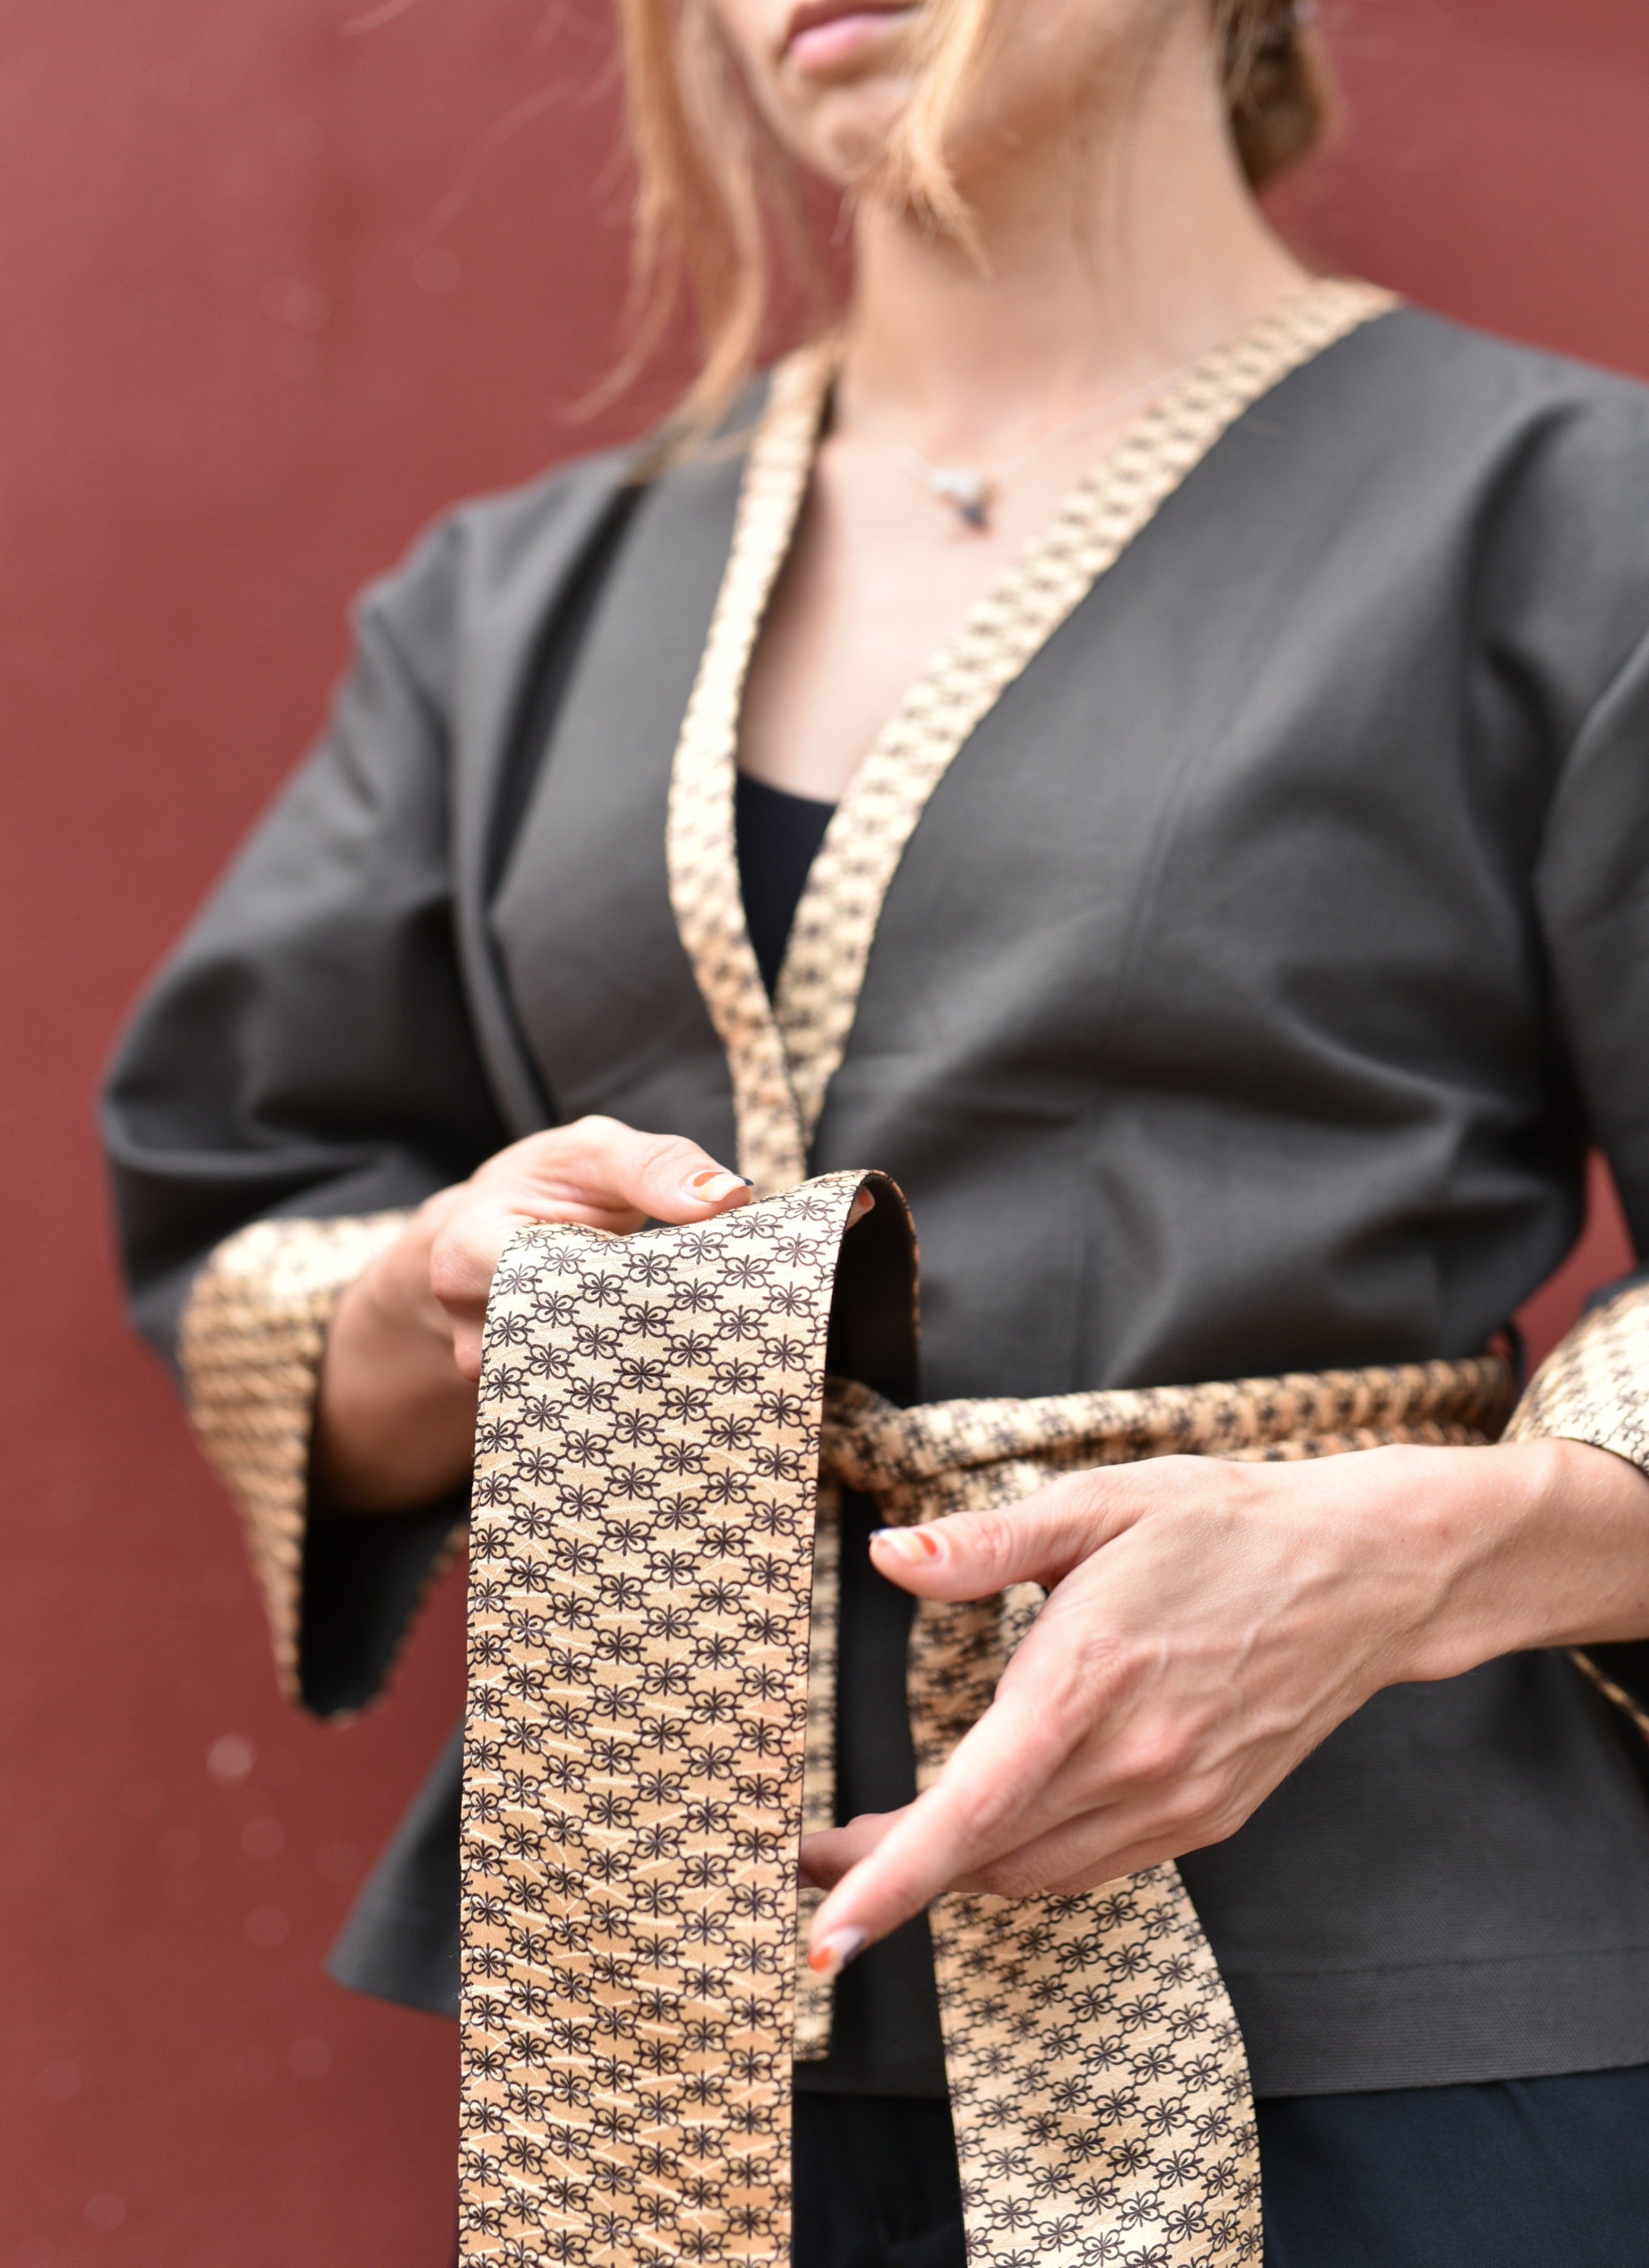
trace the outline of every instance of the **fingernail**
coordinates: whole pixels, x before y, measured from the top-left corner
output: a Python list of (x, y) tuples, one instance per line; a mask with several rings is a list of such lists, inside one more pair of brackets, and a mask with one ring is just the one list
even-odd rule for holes
[(691, 1202), (707, 1204), (717, 1204), (740, 1188), (749, 1188), (754, 1185), (748, 1179), (718, 1167), (704, 1168), (689, 1176), (685, 1185), (684, 1193)]
[(876, 1202), (873, 1193), (868, 1190), (860, 1190), (855, 1197), (847, 1218), (846, 1226), (850, 1229), (865, 1217), (874, 1207)]
[(943, 1556), (939, 1539), (925, 1528), (882, 1528), (873, 1532), (870, 1540), (910, 1565), (931, 1565)]
[(808, 1967), (827, 1980), (835, 1978), (861, 1953), (868, 1941), (867, 1932), (856, 1926), (843, 1926), (827, 1934), (808, 1954)]

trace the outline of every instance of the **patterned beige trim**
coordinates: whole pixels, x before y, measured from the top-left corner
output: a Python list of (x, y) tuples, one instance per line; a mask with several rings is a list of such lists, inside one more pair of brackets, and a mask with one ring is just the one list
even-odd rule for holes
[(471, 1534), (470, 1668), (464, 1807), (465, 1929), (462, 2242), (465, 2263), (551, 2264), (782, 2263), (789, 2257), (789, 2091), (796, 2015), (796, 1847), (801, 1826), (821, 1367), (837, 1245), (859, 1176), (841, 1175), (710, 1222), (615, 1239), (582, 1227), (529, 1229), (512, 1240), (497, 1269), (489, 1308)]
[(1649, 1286), (1633, 1285), (1582, 1316), (1535, 1373), (1505, 1432), (1507, 1442), (1549, 1436), (1572, 1439), (1609, 1449), (1649, 1472)]
[[(463, 2260), (532, 2268), (574, 2259), (612, 2268), (789, 2260), (789, 2072), (798, 2033), (818, 2037), (797, 1989), (795, 1845), (805, 1818), (828, 1818), (828, 1617), (809, 1592), (835, 1562), (813, 1514), (819, 1461), (899, 1520), (1016, 1499), (1058, 1470), (1172, 1451), (1256, 1457), (1321, 1454), (1387, 1440), (1483, 1440), (1511, 1402), (1508, 1372), (1496, 1361), (902, 1410), (821, 1373), (836, 1254), (859, 1174), (834, 1174), (710, 1222), (615, 1239), (585, 1228), (531, 1228), (511, 1243), (489, 1313), (472, 1545), (470, 1710), (466, 1761)], [(1178, 1869), (1167, 1865), (1091, 1894), (1013, 1902), (950, 1896), (931, 1911), (972, 2268), (1081, 2268), (1096, 2260), (1216, 2268), (1260, 2257), (1257, 2152), (1241, 2039)], [(924, 1779), (981, 1712), (1040, 1598), (1025, 1586), (1001, 1600), (921, 1609), (909, 1673), (913, 1730)]]
[(769, 1006), (745, 929), (738, 884), (733, 814), (736, 751), (744, 683), (769, 600), (789, 548), (805, 494), (833, 374), (831, 354), (815, 348), (780, 365), (748, 459), (730, 559), (678, 747), (670, 803), (668, 867), (678, 926), (732, 1071), (741, 1168), (764, 1190), (799, 1182), (827, 1090), (847, 1044), (881, 904), (909, 836), (942, 775), (982, 718), (1239, 416), (1293, 370), (1396, 303), (1389, 294), (1354, 281), (1315, 284), (1213, 352), (1170, 389), (1070, 496), (909, 691), (853, 780), (832, 820), (798, 907), (775, 1006)]
[(1295, 1460), (1400, 1442), (1440, 1446), (1480, 1443), (1498, 1434), (1514, 1400), (1510, 1367), (1498, 1357), (1258, 1378), (1201, 1385), (1088, 1392), (1027, 1400), (970, 1400), (897, 1409), (860, 1384), (832, 1380), (827, 1391), (824, 1450), (831, 1472), (850, 1488), (871, 1491), (893, 1517), (938, 1516), (946, 1509), (1014, 1500), (1058, 1471), (1110, 1465), (1170, 1454), (1196, 1454), (1234, 1460)]
[(740, 493), (731, 552), (674, 761), (667, 818), (667, 858), (672, 901), (681, 939), (727, 1057), (734, 1088), (740, 1168), (764, 1191), (793, 1186), (806, 1174), (805, 1154), (785, 1052), (747, 931), (738, 879), (734, 814), (735, 755), (744, 685), (757, 632), (789, 547), (806, 488), (835, 362), (834, 350), (816, 348), (790, 357), (773, 372), (767, 408), (754, 438)]
[[(1585, 1314), (1547, 1358), (1530, 1382), (1503, 1437), (1509, 1442), (1541, 1438), (1572, 1439), (1607, 1449), (1649, 1472), (1649, 1285), (1631, 1285)], [(1582, 1651), (1575, 1650), (1572, 1658), (1604, 1696), (1631, 1718), (1645, 1738), (1649, 1740), (1649, 1713)]]
[[(801, 1830), (804, 1836), (829, 1829), (835, 1822), (835, 1729), (838, 1684), (837, 1652), (840, 1612), (840, 1492), (834, 1482), (821, 1473), (816, 1504), (809, 1624)], [(834, 1985), (807, 1967), (807, 1936), (824, 1893), (805, 1886), (799, 1890), (797, 1910), (796, 2002), (792, 2051), (798, 2061), (822, 2060), (830, 2051), (834, 2008)]]
[(190, 1419), (201, 1447), (235, 1501), (267, 1614), (278, 1676), (288, 1698), (298, 1696), (298, 1644), (313, 1412), (326, 1335), (342, 1292), (399, 1233), (409, 1215), (399, 1211), (325, 1220), (279, 1219), (255, 1222), (217, 1246), (196, 1277), (182, 1318), (178, 1345)]

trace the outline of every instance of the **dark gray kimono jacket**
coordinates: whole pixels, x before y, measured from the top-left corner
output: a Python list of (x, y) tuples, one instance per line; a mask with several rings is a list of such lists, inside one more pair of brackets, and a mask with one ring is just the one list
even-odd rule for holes
[[(1402, 311), (1353, 333), (1260, 400), (1218, 443), (974, 732), (924, 814), (886, 901), (848, 1053), (828, 1097), (813, 1167), (885, 1168), (909, 1195), (923, 1241), (924, 1396), (1037, 1394), (1478, 1352), (1575, 1238), (1588, 1143), (1608, 1152), (1640, 1249), (1649, 1239), (1649, 392)], [(663, 824), (670, 761), (729, 545), (739, 464), (707, 460), (637, 490), (607, 457), (448, 517), (360, 609), (358, 657), (325, 737), (140, 1008), (112, 1075), (106, 1123), (138, 1321), (167, 1352), (193, 1272), (217, 1241), (259, 1215), (341, 1215), (414, 1203), (522, 1132), (594, 1110), (733, 1152), (729, 1075), (674, 930), (666, 891)], [(1182, 1864), (1242, 2023), (1260, 2094), (1309, 2093), (1550, 2073), (1649, 2061), (1649, 1805), (1628, 1737), (1564, 1659), (1542, 1654), (1380, 1695), (1323, 1744), (1234, 1838)], [(455, 1506), (388, 1520), (313, 1517), (306, 1572), (304, 1695), (323, 1714), (372, 1693)], [(453, 2006), (456, 1986), (456, 1749), (452, 1750), (365, 1895), (338, 1959), (351, 1982), (426, 2006)], [(852, 2083), (920, 2089), (894, 2058)]]

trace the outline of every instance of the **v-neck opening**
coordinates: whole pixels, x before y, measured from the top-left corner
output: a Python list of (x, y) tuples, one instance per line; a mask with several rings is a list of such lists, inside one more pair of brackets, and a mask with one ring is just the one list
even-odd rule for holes
[(811, 870), (835, 806), (828, 801), (797, 795), (740, 771), (735, 783), (735, 830), (740, 889), (746, 926), (769, 998), (774, 996), (791, 927)]
[(683, 721), (672, 780), (668, 849), (672, 898), (684, 945), (726, 1053), (733, 1081), (741, 1167), (763, 1189), (782, 1189), (802, 1178), (827, 1088), (846, 1048), (881, 906), (910, 835), (951, 762), (997, 700), (1232, 426), (1293, 371), (1397, 303), (1390, 294), (1360, 283), (1323, 280), (1292, 297), (1205, 357), (1171, 387), (1065, 497), (1042, 529), (1023, 545), (907, 689), (835, 806), (804, 886), (771, 1000), (742, 915), (735, 822), (737, 747), (749, 667), (777, 581), (791, 549), (824, 423), (836, 359), (832, 347), (808, 348), (778, 365), (747, 459), (733, 541), (697, 681)]

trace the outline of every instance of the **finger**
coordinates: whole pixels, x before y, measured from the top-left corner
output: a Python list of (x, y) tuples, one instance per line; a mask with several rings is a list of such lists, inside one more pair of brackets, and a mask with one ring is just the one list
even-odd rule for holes
[(859, 1815), (845, 1825), (803, 1837), (800, 1846), (800, 1871), (804, 1885), (828, 1890), (857, 1863), (877, 1845), (895, 1822), (903, 1817), (908, 1807), (888, 1813)]
[(608, 1204), (632, 1208), (644, 1218), (682, 1225), (748, 1204), (754, 1188), (749, 1180), (719, 1163), (698, 1145), (682, 1137), (648, 1134), (606, 1118), (589, 1118), (562, 1130), (569, 1138), (569, 1160), (580, 1182)]
[(810, 1965), (831, 1975), (846, 1957), (923, 1910), (944, 1889), (1055, 1822), (1043, 1810), (1044, 1793), (1082, 1734), (1078, 1713), (1040, 1698), (1035, 1709), (996, 1703), (958, 1745), (938, 1781), (894, 1821), (830, 1893), (810, 1930)]
[(482, 1189), (472, 1194), (468, 1202), (452, 1211), (434, 1233), (430, 1250), (431, 1290), (452, 1314), (480, 1314), (484, 1308), (503, 1250), (526, 1217), (518, 1208)]
[(1196, 1845), (1188, 1842), (1176, 1849), (1174, 1837), (1165, 1831), (1142, 1837), (1131, 1830), (1121, 1811), (1108, 1807), (1013, 1848), (947, 1886), (953, 1891), (1012, 1898), (1064, 1896), (1090, 1889), (1163, 1862)]
[(1133, 1520), (1136, 1492), (1116, 1485), (1117, 1476), (1101, 1472), (1086, 1472), (1057, 1479), (1013, 1506), (953, 1514), (918, 1526), (880, 1529), (870, 1538), (872, 1561), (883, 1576), (920, 1596), (957, 1601), (984, 1597), (1018, 1583), (1034, 1582), (1050, 1587)]
[(473, 1184), (465, 1181), (448, 1185), (435, 1192), (418, 1207), (415, 1218), (417, 1224), (433, 1235), (467, 1203), (473, 1200)]
[(1210, 1787), (1197, 1799), (1165, 1803), (1130, 1799), (1098, 1805), (1007, 1851), (949, 1885), (953, 1889), (1012, 1897), (1068, 1895), (1124, 1878), (1226, 1840), (1251, 1816), (1255, 1805)]
[(485, 1318), (492, 1283), (504, 1248), (526, 1220), (534, 1218), (482, 1190), (473, 1191), (469, 1202), (453, 1211), (437, 1233), (429, 1251), (430, 1288), (447, 1315), (453, 1334), (453, 1358), (460, 1374), (474, 1383), (481, 1378)]

